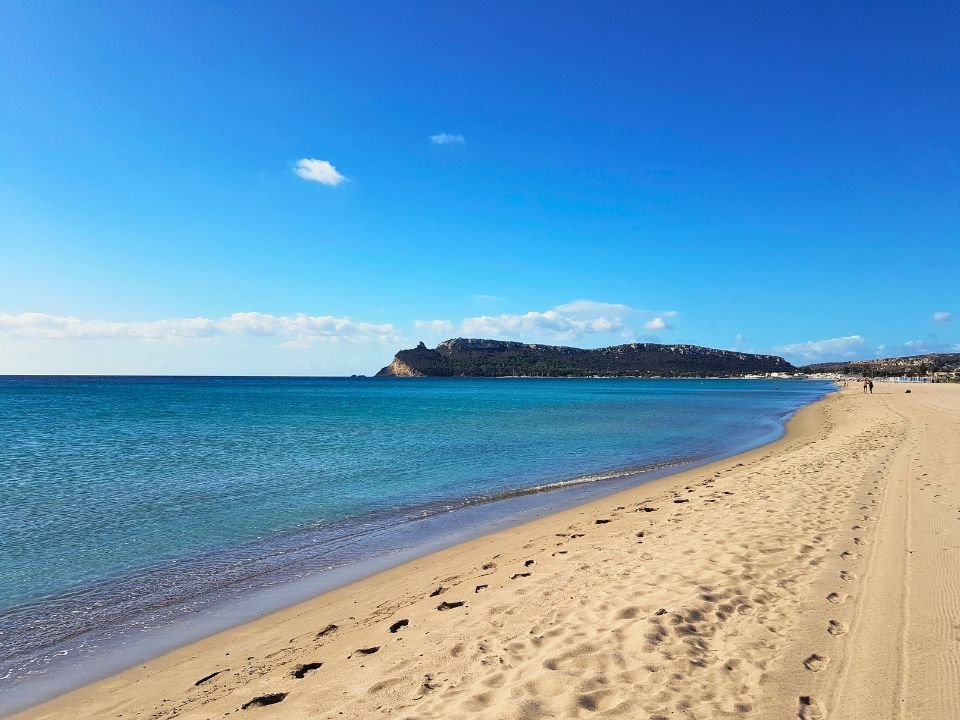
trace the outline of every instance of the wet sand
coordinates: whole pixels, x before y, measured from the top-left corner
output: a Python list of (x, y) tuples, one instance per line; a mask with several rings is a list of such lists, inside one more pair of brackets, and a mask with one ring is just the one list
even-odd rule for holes
[(784, 438), (770, 445), (441, 551), (185, 647), (16, 715), (22, 718), (377, 718), (828, 718), (960, 718), (960, 389), (958, 385), (910, 386), (878, 383), (872, 397), (852, 388), (798, 412)]

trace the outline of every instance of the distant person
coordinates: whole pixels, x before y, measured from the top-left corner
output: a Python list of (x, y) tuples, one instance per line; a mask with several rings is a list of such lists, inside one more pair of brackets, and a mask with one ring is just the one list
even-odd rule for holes
[(864, 379), (863, 384), (863, 392), (864, 394), (868, 393), (868, 380)]
[(868, 381), (869, 393), (872, 394), (873, 392), (874, 383), (873, 383), (872, 379)]

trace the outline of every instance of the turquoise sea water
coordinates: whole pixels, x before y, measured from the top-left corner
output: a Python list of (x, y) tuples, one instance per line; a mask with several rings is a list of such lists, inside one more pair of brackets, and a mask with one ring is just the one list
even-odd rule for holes
[(730, 454), (778, 437), (790, 413), (831, 391), (831, 384), (810, 381), (702, 380), (392, 379), (5, 377), (0, 386), (0, 694), (17, 695), (14, 691), (102, 663), (102, 653), (147, 634), (161, 634), (185, 616), (196, 617), (288, 583), (461, 534), (465, 528), (478, 532), (513, 512), (548, 507), (558, 494), (531, 490), (561, 486), (569, 504), (597, 492), (643, 481), (655, 470)]

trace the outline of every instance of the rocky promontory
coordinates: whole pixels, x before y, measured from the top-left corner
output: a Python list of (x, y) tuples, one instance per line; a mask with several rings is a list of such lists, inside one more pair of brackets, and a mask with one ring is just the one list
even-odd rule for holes
[(747, 374), (792, 373), (797, 369), (780, 356), (753, 354), (688, 345), (667, 345), (651, 343), (634, 343), (595, 349), (588, 349), (493, 340), (457, 338), (443, 341), (434, 349), (429, 349), (421, 341), (416, 348), (399, 351), (391, 363), (377, 373), (377, 377), (502, 377), (517, 376), (584, 377), (596, 376), (607, 377), (729, 377)]

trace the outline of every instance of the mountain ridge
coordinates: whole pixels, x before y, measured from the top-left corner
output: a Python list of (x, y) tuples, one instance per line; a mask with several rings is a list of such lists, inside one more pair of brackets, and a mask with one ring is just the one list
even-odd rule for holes
[(455, 338), (441, 341), (435, 349), (428, 349), (422, 341), (414, 348), (397, 352), (392, 362), (377, 373), (376, 377), (493, 377), (516, 376), (579, 377), (593, 376), (614, 377), (657, 376), (676, 377), (729, 376), (777, 372), (792, 373), (797, 369), (782, 357), (717, 349), (685, 344), (634, 343), (591, 349), (475, 338)]

